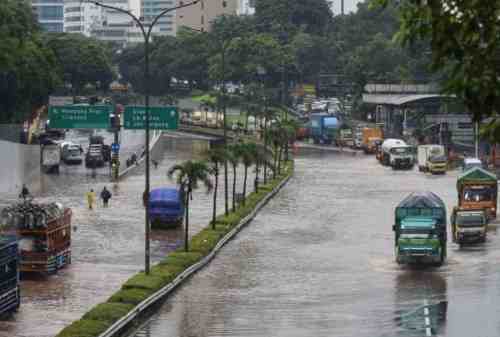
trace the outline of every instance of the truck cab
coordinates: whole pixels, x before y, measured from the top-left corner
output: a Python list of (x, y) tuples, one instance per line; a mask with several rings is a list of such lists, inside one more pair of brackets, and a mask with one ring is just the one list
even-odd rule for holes
[(429, 157), (427, 164), (428, 170), (431, 174), (444, 174), (446, 173), (448, 164), (447, 163), (447, 157), (443, 155), (434, 155)]
[(398, 263), (423, 263), (442, 264), (443, 260), (443, 248), (441, 244), (437, 221), (434, 219), (426, 217), (408, 217), (401, 221), (400, 231), (398, 239), (396, 243), (396, 258)]
[(487, 235), (488, 216), (484, 210), (465, 210), (455, 207), (450, 220), (452, 231), (453, 241), (459, 244), (479, 242), (485, 242)]
[(459, 176), (457, 181), (458, 203), (458, 207), (465, 210), (471, 210), (484, 209), (489, 218), (496, 218), (497, 210), (498, 184), (496, 175), (485, 170), (479, 167), (475, 167), (470, 169)]
[(393, 147), (389, 150), (390, 160), (390, 166), (394, 169), (411, 169), (414, 164), (414, 159), (412, 149), (412, 147), (407, 145), (402, 145)]

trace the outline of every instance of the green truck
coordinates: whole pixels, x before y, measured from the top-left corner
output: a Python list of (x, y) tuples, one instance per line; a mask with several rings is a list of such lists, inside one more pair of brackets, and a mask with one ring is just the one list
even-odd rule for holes
[(395, 250), (396, 260), (398, 264), (421, 263), (428, 263), (438, 265), (442, 265), (446, 258), (447, 253), (446, 246), (447, 241), (446, 222), (446, 207), (443, 201), (435, 194), (431, 192), (425, 192), (423, 193), (412, 193), (400, 202), (395, 211), (395, 224), (393, 227), (395, 234)]

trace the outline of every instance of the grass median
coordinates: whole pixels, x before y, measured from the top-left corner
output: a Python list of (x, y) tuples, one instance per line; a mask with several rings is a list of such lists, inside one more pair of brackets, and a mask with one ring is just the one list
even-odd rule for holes
[(56, 337), (97, 337), (109, 328), (114, 323), (134, 309), (135, 306), (145, 300), (150, 296), (173, 281), (182, 272), (202, 259), (210, 253), (221, 239), (232, 230), (247, 216), (254, 210), (259, 203), (285, 179), (293, 173), (293, 162), (288, 162), (284, 167), (283, 173), (259, 188), (259, 192), (254, 192), (248, 195), (245, 204), (240, 206), (233, 212), (217, 217), (215, 231), (210, 224), (190, 239), (190, 252), (185, 252), (180, 249), (169, 254), (161, 261), (152, 267), (150, 275), (146, 275), (142, 272), (136, 274), (130, 278), (122, 285), (121, 289), (112, 295), (106, 302), (98, 304), (88, 312), (80, 319), (63, 329)]

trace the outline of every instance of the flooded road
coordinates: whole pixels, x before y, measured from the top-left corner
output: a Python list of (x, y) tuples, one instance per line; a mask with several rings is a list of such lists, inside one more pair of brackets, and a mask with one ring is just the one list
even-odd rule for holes
[(304, 153), (297, 158), (295, 176), (276, 198), (265, 207), (253, 222), (228, 244), (211, 264), (189, 280), (168, 299), (159, 312), (136, 333), (135, 337), (212, 336), (353, 336), (362, 337), (431, 336), (472, 336), (491, 337), (500, 336), (500, 242), (495, 225), (491, 226), (486, 244), (461, 249), (449, 241), (447, 263), (441, 268), (400, 267), (395, 263), (393, 231), (394, 209), (400, 200), (413, 191), (433, 190), (447, 203), (449, 213), (456, 202), (455, 184), (458, 171), (442, 176), (432, 176), (414, 171), (396, 171), (380, 166), (372, 156)]
[[(58, 201), (73, 209), (72, 264), (55, 275), (44, 278), (35, 278), (23, 279), (21, 283), (22, 301), (19, 312), (0, 322), (0, 337), (52, 337), (64, 327), (80, 317), (95, 305), (106, 300), (131, 276), (143, 268), (144, 260), (144, 210), (142, 206), (142, 192), (144, 188), (144, 165), (138, 168), (117, 185), (109, 183), (109, 169), (98, 169), (95, 177), (83, 165), (61, 167), (60, 175), (43, 175), (42, 192), (36, 201)], [(182, 161), (199, 157), (208, 147), (207, 140), (193, 140), (176, 133), (161, 138), (154, 158), (159, 161), (159, 168), (151, 170), (151, 188), (175, 185), (167, 178), (166, 173), (171, 166)], [(191, 236), (209, 223), (213, 198), (201, 189), (195, 191), (190, 214), (191, 223), (190, 230)], [(151, 246), (153, 263), (183, 244), (182, 228), (169, 231), (153, 231)], [(95, 210), (88, 210), (84, 196), (91, 187), (99, 193), (105, 185), (114, 193), (109, 208), (105, 209), (99, 204)], [(222, 212), (222, 193), (219, 192), (219, 212)]]

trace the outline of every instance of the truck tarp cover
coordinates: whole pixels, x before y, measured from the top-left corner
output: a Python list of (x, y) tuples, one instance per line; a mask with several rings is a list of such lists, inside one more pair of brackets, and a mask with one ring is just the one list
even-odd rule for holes
[(445, 209), (445, 204), (437, 195), (432, 192), (422, 192), (418, 193), (413, 193), (408, 196), (400, 202), (397, 208), (440, 208)]
[(497, 181), (497, 176), (479, 167), (474, 167), (464, 173), (458, 177), (457, 184), (457, 189), (460, 190), (461, 185), (467, 182), (471, 182), (479, 184), (484, 183), (490, 183), (495, 184)]
[(328, 117), (324, 118), (324, 127), (329, 128), (333, 128), (338, 127), (338, 119), (335, 117)]

